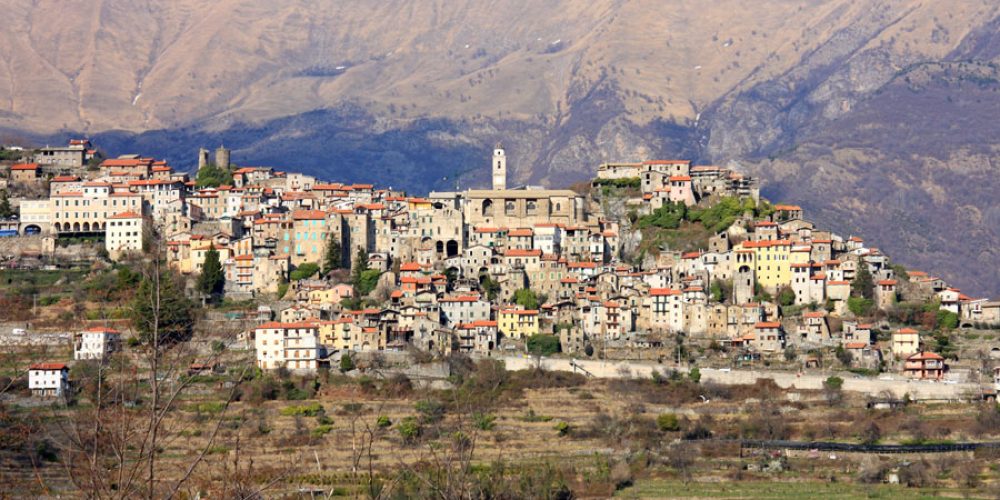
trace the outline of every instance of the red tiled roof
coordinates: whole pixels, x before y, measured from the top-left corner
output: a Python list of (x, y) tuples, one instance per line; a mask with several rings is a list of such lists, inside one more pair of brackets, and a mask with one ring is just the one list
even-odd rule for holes
[(774, 209), (778, 211), (800, 211), (802, 210), (800, 206), (796, 205), (779, 204), (774, 206)]
[(318, 210), (296, 210), (292, 212), (292, 218), (295, 220), (318, 220), (326, 218), (326, 213), (322, 211)]
[(26, 164), (17, 164), (12, 166), (11, 169), (13, 171), (22, 171), (37, 170), (39, 166), (37, 163), (28, 163)]
[(539, 310), (528, 310), (510, 309), (501, 310), (502, 315), (503, 314), (526, 315), (537, 315)]
[(109, 217), (109, 219), (130, 219), (141, 218), (141, 215), (131, 211), (126, 211), (128, 212), (123, 212)]
[(99, 327), (91, 327), (85, 330), (85, 332), (94, 333), (102, 333), (113, 334), (117, 335), (121, 333), (114, 329), (103, 327), (97, 326)]
[(266, 329), (293, 329), (316, 328), (316, 324), (314, 322), (306, 321), (300, 322), (292, 322), (288, 323), (276, 322), (268, 322), (260, 325), (256, 328), (257, 330)]
[(53, 363), (49, 362), (47, 363), (40, 363), (32, 364), (29, 368), (29, 370), (43, 370), (47, 371), (54, 370), (62, 370), (68, 368), (66, 364), (62, 363)]
[(510, 249), (504, 252), (504, 257), (522, 257), (541, 256), (542, 251), (538, 249), (532, 250)]

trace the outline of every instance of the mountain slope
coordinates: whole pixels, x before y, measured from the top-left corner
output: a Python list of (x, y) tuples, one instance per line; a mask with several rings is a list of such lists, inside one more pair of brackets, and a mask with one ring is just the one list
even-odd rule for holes
[(839, 231), (860, 231), (903, 261), (934, 270), (971, 292), (1000, 293), (995, 177), (995, 79), (993, 63), (1000, 56), (998, 6), (985, 2), (763, 0), (759, 1), (549, 0), (472, 1), (406, 0), (359, 2), (228, 0), (39, 0), (30, 3), (5, 0), (6, 30), (0, 32), (0, 127), (49, 141), (86, 133), (112, 153), (139, 151), (164, 156), (179, 166), (191, 166), (195, 147), (226, 142), (239, 162), (290, 166), (349, 180), (369, 179), (417, 190), (485, 183), (481, 160), (498, 138), (508, 144), (514, 181), (564, 184), (589, 176), (598, 162), (665, 156), (740, 165), (766, 177), (765, 195), (802, 203)]

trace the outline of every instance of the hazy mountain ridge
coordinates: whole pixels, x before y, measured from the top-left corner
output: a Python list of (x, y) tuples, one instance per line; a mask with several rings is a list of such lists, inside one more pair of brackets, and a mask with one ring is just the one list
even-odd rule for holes
[(672, 156), (741, 166), (763, 176), (765, 195), (803, 204), (822, 221), (843, 232), (860, 232), (902, 261), (937, 272), (971, 292), (999, 293), (995, 195), (997, 188), (994, 143), (1000, 129), (990, 118), (998, 100), (994, 60), (1000, 57), (998, 7), (988, 3), (927, 3), (911, 0), (864, 2), (841, 1), (673, 2), (603, 0), (583, 3), (560, 0), (493, 2), (410, 0), (335, 4), (313, 0), (283, 2), (182, 0), (168, 3), (82, 0), (41, 0), (27, 6), (8, 0), (9, 29), (0, 35), (0, 126), (52, 141), (85, 132), (112, 153), (135, 151), (164, 156), (180, 167), (191, 166), (195, 148), (225, 142), (237, 162), (300, 168), (331, 178), (374, 181), (415, 190), (484, 184), (483, 161), (496, 139), (507, 143), (515, 183), (533, 181), (561, 185), (590, 176), (598, 162)]

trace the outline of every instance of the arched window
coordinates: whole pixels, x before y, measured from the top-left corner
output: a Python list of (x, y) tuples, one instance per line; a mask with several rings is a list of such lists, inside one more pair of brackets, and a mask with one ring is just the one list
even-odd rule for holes
[(487, 199), (482, 202), (482, 212), (483, 216), (488, 217), (493, 216), (493, 203), (491, 199)]
[(514, 215), (516, 209), (516, 205), (514, 201), (513, 200), (509, 200), (505, 202), (505, 214), (508, 215)]

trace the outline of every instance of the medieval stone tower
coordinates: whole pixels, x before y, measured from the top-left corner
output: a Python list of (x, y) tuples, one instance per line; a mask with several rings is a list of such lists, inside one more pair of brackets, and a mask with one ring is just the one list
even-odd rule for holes
[(493, 190), (506, 190), (506, 179), (507, 173), (505, 152), (501, 143), (497, 143), (493, 153), (492, 167), (492, 186)]
[(209, 150), (204, 148), (200, 148), (198, 154), (198, 168), (199, 170), (205, 167), (209, 164)]
[(230, 157), (231, 151), (223, 146), (219, 145), (221, 146), (215, 150), (215, 165), (220, 168), (227, 169), (230, 167)]
[(734, 266), (735, 270), (733, 274), (733, 296), (734, 304), (743, 304), (752, 302), (755, 294), (755, 264), (754, 253), (743, 251), (734, 252), (736, 262)]

